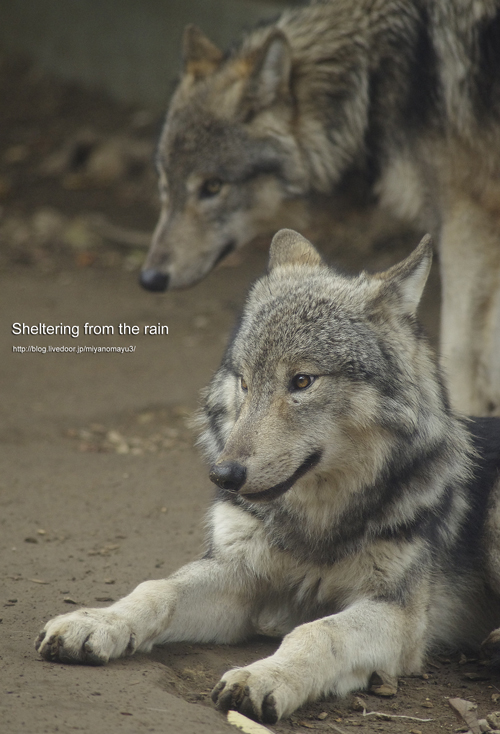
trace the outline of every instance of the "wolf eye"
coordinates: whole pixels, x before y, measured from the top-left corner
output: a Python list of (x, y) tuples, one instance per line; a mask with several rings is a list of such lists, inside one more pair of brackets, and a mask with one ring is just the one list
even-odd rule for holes
[(223, 185), (222, 179), (217, 178), (210, 178), (205, 181), (202, 185), (200, 189), (200, 198), (208, 198), (216, 196), (220, 191)]
[(243, 377), (240, 377), (240, 385), (243, 392), (247, 392), (248, 390), (248, 386), (246, 382)]
[(303, 390), (309, 387), (314, 381), (315, 377), (311, 375), (301, 374), (293, 376), (291, 384), (293, 389), (298, 390)]

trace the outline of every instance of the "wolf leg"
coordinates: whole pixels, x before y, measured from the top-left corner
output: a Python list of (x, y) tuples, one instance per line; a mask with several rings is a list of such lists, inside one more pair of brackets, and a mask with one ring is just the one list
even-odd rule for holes
[(250, 601), (256, 594), (249, 577), (245, 577), (241, 570), (236, 574), (231, 566), (208, 559), (189, 563), (168, 579), (143, 582), (129, 595), (107, 608), (83, 609), (56, 617), (46, 624), (34, 645), (46, 660), (102, 665), (110, 659), (137, 651), (149, 651), (154, 644), (171, 641), (214, 642), (229, 643), (242, 639), (250, 633), (252, 608)]
[(441, 231), (440, 252), (442, 288), (441, 337), (441, 360), (447, 376), (453, 407), (468, 415), (482, 415), (500, 407), (500, 286), (500, 223), (482, 207), (459, 194), (445, 217)]
[(248, 716), (271, 723), (290, 714), (300, 705), (328, 693), (344, 695), (353, 690), (366, 687), (373, 671), (381, 669), (392, 675), (415, 672), (419, 669), (423, 655), (426, 618), (425, 611), (409, 610), (391, 603), (365, 600), (342, 612), (298, 627), (285, 637), (280, 647), (274, 655), (245, 667), (226, 672), (211, 696), (221, 710), (235, 709)]

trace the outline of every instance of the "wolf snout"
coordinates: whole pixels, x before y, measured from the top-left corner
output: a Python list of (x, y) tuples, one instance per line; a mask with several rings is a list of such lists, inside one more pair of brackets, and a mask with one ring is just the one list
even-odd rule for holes
[(147, 290), (155, 292), (163, 292), (168, 289), (169, 279), (168, 275), (154, 269), (144, 269), (140, 275), (140, 285)]
[(221, 488), (235, 492), (239, 491), (245, 482), (247, 472), (244, 466), (235, 461), (225, 461), (211, 466), (209, 477), (211, 481)]

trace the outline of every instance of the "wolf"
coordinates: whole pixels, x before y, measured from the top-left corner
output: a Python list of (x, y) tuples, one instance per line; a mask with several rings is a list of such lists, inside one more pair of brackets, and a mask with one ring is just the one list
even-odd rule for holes
[(332, 190), (342, 190), (348, 173), (357, 170), (381, 205), (433, 235), (438, 244), (442, 282), (441, 351), (454, 406), (465, 413), (488, 414), (500, 406), (500, 0), (321, 0), (284, 12), (276, 21), (261, 25), (225, 54), (194, 26), (186, 28), (183, 45), (183, 73), (170, 105), (156, 155), (161, 199), (161, 213), (141, 277), (142, 286), (154, 291), (189, 286), (204, 277), (220, 260), (255, 237), (285, 227), (304, 230), (321, 207), (328, 208)]
[(209, 512), (207, 553), (164, 580), (147, 581), (109, 608), (85, 609), (54, 618), (40, 634), (35, 646), (46, 660), (96, 664), (172, 641), (235, 643), (257, 633), (284, 638), (274, 655), (225, 673), (211, 695), (221, 711), (235, 709), (260, 721), (275, 722), (308, 701), (329, 694), (341, 695), (366, 686), (374, 670), (382, 670), (394, 676), (418, 673), (427, 650), (436, 645), (485, 650), (493, 659), (500, 660), (500, 439), (500, 418), (468, 419), (456, 415), (451, 408), (436, 359), (415, 317), (433, 254), (428, 236), (405, 261), (381, 273), (346, 276), (325, 265), (313, 244), (295, 232), (283, 229), (272, 240), (268, 273), (254, 285), (220, 367), (206, 391), (201, 419), (201, 443), (211, 463), (210, 477), (219, 489)]

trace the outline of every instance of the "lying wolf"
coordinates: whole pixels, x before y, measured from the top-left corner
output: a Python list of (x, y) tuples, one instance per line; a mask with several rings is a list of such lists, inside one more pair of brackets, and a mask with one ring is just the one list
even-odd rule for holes
[(172, 641), (235, 643), (257, 633), (285, 637), (275, 655), (225, 674), (212, 693), (217, 706), (273, 723), (305, 702), (329, 693), (341, 695), (366, 686), (374, 669), (398, 676), (418, 672), (426, 652), (433, 644), (460, 645), (460, 649), (483, 647), (496, 657), (500, 646), (500, 528), (500, 418), (463, 419), (451, 411), (436, 361), (414, 317), (432, 260), (429, 236), (405, 261), (380, 274), (346, 277), (325, 266), (313, 245), (296, 233), (286, 229), (274, 236), (268, 273), (251, 290), (238, 329), (205, 396), (202, 442), (212, 463), (210, 476), (220, 489), (211, 510), (207, 553), (202, 559), (187, 565), (165, 580), (147, 581), (109, 608), (80, 610), (51, 620), (35, 644), (45, 659), (96, 664)]
[(382, 201), (399, 215), (422, 225), (438, 238), (443, 288), (442, 351), (455, 407), (466, 413), (484, 414), (500, 405), (500, 0), (319, 0), (303, 8), (286, 11), (276, 22), (258, 28), (226, 56), (195, 27), (187, 27), (184, 40), (184, 73), (171, 103), (157, 153), (162, 210), (142, 276), (142, 284), (153, 291), (190, 285), (205, 276), (223, 256), (259, 235), (285, 226), (300, 229), (307, 226), (307, 201), (332, 191), (348, 168), (359, 167)]

